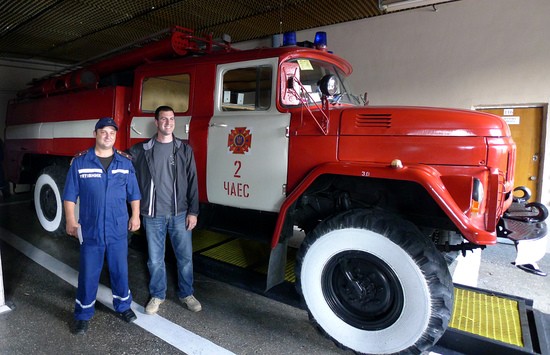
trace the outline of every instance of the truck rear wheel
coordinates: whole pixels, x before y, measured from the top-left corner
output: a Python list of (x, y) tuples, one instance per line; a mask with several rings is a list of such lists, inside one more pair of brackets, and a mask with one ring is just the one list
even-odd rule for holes
[(63, 210), (63, 206), (62, 195), (67, 172), (67, 168), (56, 165), (52, 165), (43, 169), (40, 173), (34, 188), (34, 203), (37, 216), (40, 223), (45, 230), (52, 233), (55, 236), (65, 235), (65, 218)]
[(327, 336), (341, 347), (351, 349), (357, 352), (373, 354), (407, 352), (419, 353), (432, 347), (443, 334), (450, 320), (453, 300), (453, 286), (451, 277), (444, 259), (430, 240), (425, 237), (413, 224), (391, 215), (369, 211), (354, 210), (346, 212), (323, 222), (306, 237), (301, 247), (296, 263), (297, 289), (306, 305), (312, 322)]

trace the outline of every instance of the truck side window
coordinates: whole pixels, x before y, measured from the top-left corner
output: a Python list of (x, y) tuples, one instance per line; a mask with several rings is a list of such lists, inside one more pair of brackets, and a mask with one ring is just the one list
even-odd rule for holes
[(141, 109), (145, 112), (154, 112), (157, 107), (163, 105), (171, 106), (175, 111), (180, 113), (187, 112), (189, 107), (190, 78), (190, 74), (180, 74), (176, 75), (162, 76), (144, 78), (142, 88)]
[(221, 107), (223, 111), (251, 111), (268, 110), (271, 105), (272, 79), (272, 70), (271, 66), (258, 66), (256, 67), (241, 68), (227, 71), (223, 77), (223, 94)]

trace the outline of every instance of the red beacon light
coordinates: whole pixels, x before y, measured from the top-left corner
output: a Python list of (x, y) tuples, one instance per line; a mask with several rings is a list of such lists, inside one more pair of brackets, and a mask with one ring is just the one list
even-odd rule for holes
[(322, 31), (315, 33), (314, 46), (315, 48), (321, 50), (326, 51), (327, 49), (327, 36), (326, 32)]

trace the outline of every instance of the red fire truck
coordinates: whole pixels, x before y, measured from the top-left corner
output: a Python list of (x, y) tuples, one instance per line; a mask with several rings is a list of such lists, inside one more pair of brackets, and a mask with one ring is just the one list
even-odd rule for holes
[[(135, 49), (35, 82), (8, 105), (5, 137), (7, 174), (10, 182), (34, 184), (34, 199), (37, 216), (44, 228), (54, 234), (65, 234), (61, 196), (71, 156), (93, 145), (92, 131), (98, 118), (112, 116), (119, 126), (116, 148), (123, 150), (156, 134), (153, 111), (160, 105), (170, 105), (176, 110), (177, 134), (194, 148), (198, 173), (201, 208), (199, 227), (239, 237), (266, 241), (271, 249), (266, 285), (267, 289), (283, 282), (289, 241), (296, 229), (306, 232), (296, 258), (296, 286), (315, 326), (341, 346), (362, 353), (418, 352), (429, 348), (440, 338), (447, 327), (453, 307), (453, 284), (444, 256), (448, 253), (469, 250), (495, 244), (498, 237), (538, 239), (546, 236), (545, 215), (540, 208), (519, 218), (506, 218), (513, 203), (513, 180), (516, 149), (507, 125), (500, 117), (464, 110), (404, 107), (377, 107), (366, 105), (366, 97), (355, 96), (347, 81), (353, 69), (347, 61), (327, 51), (323, 41), (238, 51), (225, 42), (197, 36), (192, 31), (175, 27), (166, 36)], [(531, 204), (519, 212), (533, 211)]]

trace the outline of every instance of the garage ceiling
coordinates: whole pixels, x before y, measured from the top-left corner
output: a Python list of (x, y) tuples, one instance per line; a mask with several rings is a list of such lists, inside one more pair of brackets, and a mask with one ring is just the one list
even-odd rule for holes
[[(68, 64), (80, 63), (131, 44), (138, 45), (138, 40), (157, 34), (174, 25), (192, 29), (199, 35), (211, 33), (216, 38), (227, 32), (235, 42), (261, 38), (292, 30), (301, 30), (382, 15), (378, 0), (353, 0), (345, 1), (323, 0), (100, 0), (5, 0), (0, 2), (0, 58), (13, 58), (43, 60)], [(409, 0), (413, 3), (422, 4), (420, 0)], [(383, 0), (392, 2), (397, 0)]]

